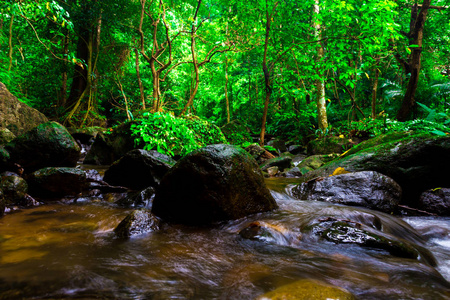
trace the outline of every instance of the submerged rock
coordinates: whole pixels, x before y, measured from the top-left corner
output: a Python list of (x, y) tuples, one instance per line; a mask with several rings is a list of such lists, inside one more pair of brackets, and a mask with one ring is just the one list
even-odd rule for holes
[(179, 161), (163, 178), (157, 190), (153, 204), (152, 213), (170, 222), (198, 225), (204, 225), (225, 220), (238, 219), (251, 214), (273, 210), (277, 205), (265, 184), (262, 173), (255, 161), (247, 152), (238, 147), (230, 145), (219, 144), (207, 146), (192, 152)]
[(392, 179), (380, 173), (368, 171), (358, 172), (318, 178), (300, 184), (293, 189), (293, 193), (298, 199), (307, 200), (324, 201), (354, 206), (361, 206), (389, 213), (394, 212), (401, 198), (402, 190), (400, 186)]
[(136, 210), (129, 214), (114, 230), (115, 233), (118, 237), (125, 238), (149, 232), (155, 231), (159, 229), (159, 220), (149, 211), (145, 209), (139, 209), (141, 210)]
[(80, 156), (81, 149), (73, 138), (63, 126), (56, 122), (48, 122), (38, 126), (22, 135), (17, 137), (5, 146), (5, 150), (10, 154), (9, 163), (11, 165), (15, 163), (23, 167), (26, 173), (30, 173), (39, 169), (46, 167), (74, 167)]
[(48, 122), (47, 117), (35, 109), (30, 107), (24, 103), (18, 100), (15, 96), (10, 93), (4, 84), (0, 82), (0, 127), (7, 128), (15, 135), (20, 135), (33, 128), (43, 123)]
[(328, 299), (351, 300), (357, 299), (348, 291), (342, 288), (330, 285), (326, 283), (311, 279), (303, 279), (287, 285), (282, 286), (273, 291), (264, 294), (256, 298), (256, 300), (324, 300)]
[(409, 136), (405, 138), (366, 149), (352, 155), (333, 161), (314, 171), (312, 171), (305, 175), (307, 179), (331, 175), (336, 168), (341, 167), (350, 172), (363, 171), (376, 171), (392, 178), (402, 187), (403, 193), (403, 203), (412, 207), (417, 207), (419, 198), (422, 192), (437, 186), (447, 186), (450, 177), (445, 170), (450, 170), (450, 159), (446, 159), (450, 156), (450, 136), (440, 137), (431, 137), (428, 135), (421, 134), (419, 135)]
[(129, 152), (123, 157), (117, 161), (105, 172), (104, 181), (112, 185), (123, 186), (136, 190), (143, 189), (150, 186), (155, 187), (159, 184), (162, 178), (166, 173), (175, 163), (175, 161), (166, 155), (159, 153), (156, 151), (150, 151), (138, 149)]
[(150, 209), (152, 204), (152, 201), (154, 197), (155, 193), (155, 189), (153, 187), (149, 187), (145, 189), (137, 192), (132, 192), (115, 202), (118, 205), (124, 207), (144, 207)]
[(450, 188), (435, 188), (437, 189), (432, 189), (424, 192), (420, 197), (418, 207), (428, 212), (443, 216), (450, 216)]
[(360, 246), (384, 250), (394, 256), (413, 259), (421, 259), (435, 267), (436, 262), (432, 254), (426, 249), (417, 245), (413, 245), (406, 240), (402, 240), (382, 232), (364, 224), (345, 219), (329, 217), (329, 218), (317, 220), (317, 221), (303, 229), (307, 232), (309, 232), (326, 240), (339, 244), (355, 244)]
[(51, 197), (74, 196), (80, 194), (86, 186), (86, 173), (82, 170), (74, 168), (58, 167), (50, 167), (41, 169), (31, 174), (28, 178), (30, 189), (30, 194), (39, 197)]

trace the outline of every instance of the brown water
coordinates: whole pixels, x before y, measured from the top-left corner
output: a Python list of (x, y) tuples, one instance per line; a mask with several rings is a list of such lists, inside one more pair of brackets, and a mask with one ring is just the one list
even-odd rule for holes
[[(104, 299), (252, 299), (263, 293), (303, 278), (312, 278), (348, 289), (360, 299), (450, 299), (449, 283), (442, 275), (449, 277), (450, 255), (449, 240), (450, 219), (440, 218), (429, 219), (409, 218), (407, 222), (422, 231), (429, 225), (442, 227), (444, 233), (425, 243), (417, 231), (399, 218), (366, 210), (317, 202), (298, 201), (291, 198), (285, 188), (290, 181), (269, 180), (268, 184), (281, 207), (278, 211), (254, 216), (240, 220), (221, 224), (211, 229), (164, 225), (161, 230), (124, 240), (115, 238), (112, 231), (130, 210), (116, 207), (109, 203), (93, 199), (79, 203), (58, 203), (12, 213), (0, 219), (0, 299), (62, 299), (66, 298), (87, 299), (99, 298)], [(423, 261), (395, 257), (382, 250), (366, 249), (353, 245), (338, 245), (325, 241), (303, 240), (299, 226), (314, 218), (326, 215), (344, 216), (357, 213), (368, 213), (377, 215), (382, 221), (384, 229), (417, 244), (422, 243), (434, 253), (438, 261), (436, 269)], [(281, 234), (265, 242), (245, 240), (236, 233), (247, 224), (256, 220), (269, 224)]]

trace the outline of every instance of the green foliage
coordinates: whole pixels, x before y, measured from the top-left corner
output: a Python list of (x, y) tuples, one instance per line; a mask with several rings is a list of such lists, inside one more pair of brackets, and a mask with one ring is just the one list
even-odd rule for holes
[(137, 123), (132, 125), (131, 128), (136, 143), (145, 145), (143, 149), (150, 150), (157, 150), (158, 152), (172, 156), (183, 156), (194, 150), (210, 144), (223, 143), (227, 143), (219, 128), (200, 118), (196, 117), (178, 118), (169, 113), (153, 113), (145, 112), (142, 118), (136, 120)]

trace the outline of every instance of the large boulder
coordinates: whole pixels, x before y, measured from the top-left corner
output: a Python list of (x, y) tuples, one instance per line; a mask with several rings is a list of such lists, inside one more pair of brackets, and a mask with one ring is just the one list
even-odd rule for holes
[(175, 163), (173, 159), (166, 155), (159, 153), (156, 151), (150, 151), (138, 149), (129, 152), (124, 156), (113, 164), (105, 173), (104, 177), (104, 181), (112, 185), (128, 187), (129, 189), (140, 190), (150, 186), (156, 187), (160, 182), (162, 178), (166, 173)]
[(450, 178), (450, 174), (444, 170), (450, 170), (450, 136), (440, 137), (435, 137), (424, 134), (405, 137), (402, 139), (365, 149), (354, 154), (333, 161), (316, 170), (309, 172), (304, 176), (308, 180), (317, 177), (324, 177), (330, 175), (339, 167), (343, 168), (349, 172), (366, 171), (376, 171), (392, 178), (402, 187), (403, 193), (403, 203), (413, 207), (417, 207), (419, 198), (422, 192), (437, 186), (447, 186)]
[(144, 145), (135, 144), (135, 138), (132, 134), (131, 126), (137, 122), (133, 121), (131, 122), (126, 122), (112, 129), (106, 134), (99, 132), (85, 158), (84, 164), (109, 165), (120, 158), (133, 149), (142, 149)]
[(328, 154), (326, 155), (313, 155), (303, 159), (297, 166), (300, 171), (303, 175), (309, 172), (317, 169), (329, 162), (338, 157), (338, 154)]
[(4, 147), (9, 154), (9, 165), (18, 164), (25, 169), (25, 173), (29, 173), (45, 167), (74, 167), (80, 156), (80, 148), (74, 139), (62, 125), (56, 122), (48, 122), (38, 126), (22, 135), (17, 137)]
[(268, 160), (266, 161), (260, 166), (262, 171), (268, 171), (266, 170), (270, 168), (276, 166), (281, 172), (288, 168), (290, 168), (292, 163), (292, 158), (288, 156), (279, 156), (281, 157), (276, 157)]
[(438, 188), (434, 189), (431, 189), (424, 192), (420, 197), (418, 207), (423, 210), (439, 215), (444, 216), (450, 216), (450, 188)]
[(86, 180), (86, 175), (85, 171), (76, 168), (58, 167), (50, 167), (41, 169), (29, 175), (27, 179), (29, 184), (30, 192), (32, 196), (49, 198), (67, 196), (74, 196), (80, 194), (87, 185)]
[(48, 122), (47, 117), (35, 109), (30, 107), (24, 103), (18, 100), (15, 96), (10, 93), (4, 84), (0, 82), (0, 126), (9, 129), (15, 136), (20, 135), (33, 128), (43, 123)]
[(401, 198), (402, 191), (400, 186), (392, 179), (382, 174), (371, 171), (358, 172), (338, 175), (328, 177), (322, 177), (302, 183), (293, 189), (293, 194), (298, 198), (304, 200), (309, 200), (324, 201), (354, 206), (361, 206), (389, 213), (394, 212)]
[(282, 286), (274, 290), (257, 297), (256, 300), (322, 300), (329, 299), (352, 300), (357, 299), (350, 292), (342, 288), (330, 285), (326, 283), (311, 279), (304, 279)]
[(251, 214), (273, 210), (277, 205), (265, 184), (262, 173), (256, 162), (244, 149), (230, 145), (219, 144), (207, 146), (192, 152), (179, 161), (163, 178), (157, 190), (153, 204), (152, 213), (170, 222), (197, 225), (205, 225), (220, 221), (241, 218)]

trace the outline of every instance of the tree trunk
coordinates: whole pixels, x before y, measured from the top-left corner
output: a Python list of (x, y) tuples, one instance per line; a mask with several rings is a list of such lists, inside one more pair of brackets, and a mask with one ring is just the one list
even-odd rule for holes
[(135, 62), (136, 66), (136, 71), (137, 77), (140, 93), (140, 98), (142, 105), (142, 109), (144, 110), (146, 109), (145, 104), (145, 99), (144, 90), (140, 74), (139, 61), (139, 53), (137, 48), (134, 49), (135, 53), (135, 58), (136, 58)]
[(8, 57), (9, 59), (8, 72), (10, 72), (12, 68), (13, 47), (12, 42), (12, 34), (14, 18), (14, 15), (11, 15), (10, 23), (9, 28), (9, 40), (8, 38), (9, 48)]
[(375, 70), (374, 68), (375, 77), (373, 81), (372, 96), (371, 108), (372, 110), (372, 119), (376, 119), (376, 105), (377, 93), (378, 85), (379, 73), (378, 64), (380, 60), (380, 58), (377, 58), (376, 61)]
[(197, 17), (198, 11), (200, 7), (202, 0), (198, 0), (198, 4), (195, 13), (191, 29), (191, 53), (193, 61), (193, 65), (195, 74), (195, 83), (194, 90), (193, 90), (187, 103), (180, 114), (180, 116), (184, 115), (189, 107), (193, 105), (193, 101), (198, 90), (199, 82), (199, 69), (197, 57), (196, 52), (196, 29), (195, 25)]
[(267, 0), (266, 1), (266, 27), (264, 49), (264, 53), (262, 67), (264, 75), (265, 89), (265, 93), (266, 93), (264, 105), (263, 115), (260, 136), (260, 145), (263, 146), (264, 144), (264, 140), (266, 125), (267, 115), (269, 102), (271, 95), (272, 91), (269, 71), (267, 65), (267, 53), (270, 34), (270, 30), (271, 22), (272, 17), (278, 4), (278, 2), (275, 3), (271, 14), (269, 15)]
[(410, 31), (408, 35), (410, 39), (410, 46), (411, 52), (410, 60), (408, 64), (409, 69), (405, 69), (410, 72), (410, 77), (405, 95), (403, 99), (401, 107), (397, 114), (397, 120), (403, 122), (407, 120), (415, 103), (415, 93), (417, 89), (420, 71), (423, 35), (423, 30), (431, 0), (424, 0), (418, 15), (417, 12), (417, 4), (412, 9)]
[[(63, 64), (63, 71), (61, 77), (62, 82), (61, 85), (60, 94), (59, 107), (66, 107), (67, 93), (67, 83), (68, 77), (67, 73), (68, 69), (68, 63), (64, 59)], [(63, 39), (63, 53), (66, 58), (69, 50), (69, 40), (68, 36), (64, 36)]]
[[(323, 78), (323, 74), (322, 70), (318, 69), (317, 68), (317, 72), (321, 79), (316, 80), (316, 84), (317, 100), (316, 98), (318, 117), (318, 125), (320, 129), (324, 132), (328, 126), (327, 115), (326, 110), (325, 87), (325, 83)], [(317, 49), (317, 62), (321, 62), (324, 56), (324, 50), (322, 45), (320, 41), (321, 37), (321, 26), (316, 20), (314, 23), (314, 34), (318, 44)], [(319, 16), (320, 11), (319, 4), (319, 0), (315, 0), (314, 9), (314, 14)]]
[(225, 57), (225, 97), (226, 101), (227, 119), (227, 123), (231, 122), (230, 121), (230, 105), (228, 95), (228, 62), (226, 54)]

